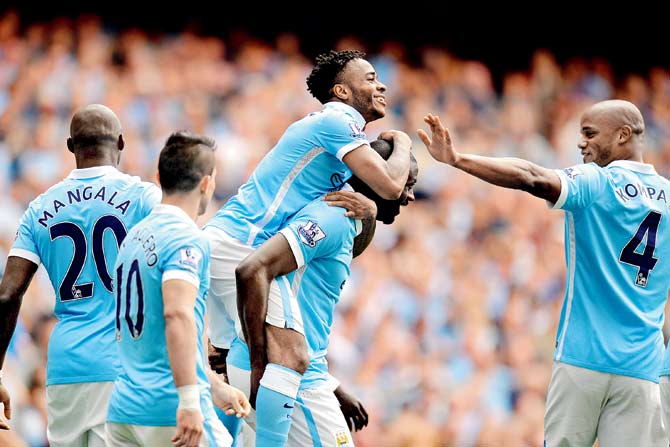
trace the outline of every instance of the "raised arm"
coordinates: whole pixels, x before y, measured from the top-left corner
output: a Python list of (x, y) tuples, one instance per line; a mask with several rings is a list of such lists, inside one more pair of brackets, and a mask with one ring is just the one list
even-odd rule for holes
[[(17, 256), (9, 256), (0, 286), (0, 370), (2, 370), (6, 353), (15, 329), (19, 312), (23, 297), (37, 269), (38, 265), (31, 261)], [(4, 407), (4, 415), (7, 419), (11, 419), (11, 405), (9, 393), (2, 383), (2, 379), (0, 377), (0, 402)], [(0, 417), (0, 429), (9, 429), (9, 427)]]
[(196, 371), (197, 331), (194, 312), (197, 290), (195, 285), (185, 280), (179, 279), (171, 279), (162, 283), (167, 351), (174, 381), (179, 397), (179, 405), (177, 411), (177, 431), (172, 441), (186, 445), (197, 445), (204, 430), (203, 419), (200, 408), (200, 397)]
[(525, 160), (516, 158), (497, 158), (458, 153), (454, 148), (448, 130), (441, 123), (440, 118), (429, 113), (423, 120), (429, 125), (432, 135), (430, 136), (423, 130), (418, 130), (418, 134), (426, 146), (432, 157), (438, 161), (448, 164), (492, 184), (506, 188), (523, 190), (535, 196), (554, 203), (558, 200), (561, 190), (560, 178), (553, 170), (542, 167)]
[(381, 138), (393, 141), (393, 152), (388, 160), (384, 160), (377, 152), (367, 145), (360, 146), (345, 155), (343, 161), (350, 168), (354, 175), (372, 188), (381, 197), (388, 200), (394, 200), (400, 197), (404, 189), (409, 172), (410, 159), (409, 155), (411, 148), (411, 140), (408, 135), (400, 131), (393, 130), (382, 133)]

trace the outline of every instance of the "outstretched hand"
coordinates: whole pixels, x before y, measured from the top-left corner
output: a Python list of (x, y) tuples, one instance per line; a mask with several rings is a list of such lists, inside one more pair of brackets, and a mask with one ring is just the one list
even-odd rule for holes
[(459, 155), (454, 149), (448, 129), (443, 126), (438, 116), (431, 114), (424, 116), (424, 120), (429, 126), (432, 134), (430, 137), (422, 128), (417, 131), (419, 137), (423, 142), (431, 155), (436, 160), (453, 166), (457, 162)]

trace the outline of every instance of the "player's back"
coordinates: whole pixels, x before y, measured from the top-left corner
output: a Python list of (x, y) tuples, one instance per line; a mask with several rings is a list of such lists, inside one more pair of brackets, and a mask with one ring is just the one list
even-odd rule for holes
[(175, 417), (178, 400), (167, 351), (162, 286), (164, 281), (175, 279), (185, 280), (194, 284), (198, 289), (194, 311), (198, 335), (198, 351), (196, 356), (198, 379), (201, 390), (201, 403), (206, 417), (213, 414), (208, 380), (205, 371), (204, 349), (202, 344), (206, 295), (209, 284), (209, 245), (201, 231), (184, 211), (176, 207), (161, 204), (156, 206), (151, 214), (130, 231), (121, 248), (115, 267), (117, 285), (116, 330), (121, 368), (110, 401), (108, 420), (119, 423), (156, 426), (176, 425)]
[(310, 364), (302, 379), (301, 388), (308, 388), (317, 386), (328, 380), (328, 369), (326, 357), (333, 320), (335, 306), (339, 301), (341, 291), (349, 276), (354, 238), (360, 231), (360, 222), (345, 216), (342, 208), (330, 206), (322, 200), (315, 200), (293, 216), (286, 227), (280, 231), (289, 242), (300, 269), (293, 278), (292, 285), (293, 292), (297, 294), (310, 356)]
[(323, 110), (313, 113), (291, 125), (282, 136), (277, 144), (263, 159), (256, 168), (249, 179), (238, 191), (237, 195), (228, 201), (208, 224), (220, 228), (236, 239), (248, 245), (258, 246), (285, 225), (287, 219), (310, 202), (330, 191), (339, 190), (352, 174), (349, 168), (341, 160), (350, 151), (368, 142), (362, 130), (365, 125), (363, 117), (353, 108), (342, 103), (332, 102), (326, 104)]
[(670, 194), (670, 183), (656, 173), (651, 165), (627, 161), (616, 161), (603, 168), (593, 164), (585, 165), (577, 171), (570, 170), (563, 180), (583, 186), (571, 189), (566, 204), (566, 257), (568, 269), (565, 302), (560, 320), (555, 359), (579, 366), (650, 380), (657, 380), (663, 349), (662, 325), (664, 308), (670, 286), (670, 209), (668, 205)]
[(59, 320), (50, 338), (47, 371), (47, 385), (86, 382), (113, 381), (118, 371), (118, 360), (113, 342), (114, 320), (114, 298), (112, 283), (112, 270), (120, 244), (131, 227), (148, 213), (160, 197), (160, 190), (154, 185), (122, 173), (110, 166), (75, 170), (66, 178), (35, 199), (24, 214), (10, 255), (17, 255), (44, 265), (55, 291), (55, 314)]

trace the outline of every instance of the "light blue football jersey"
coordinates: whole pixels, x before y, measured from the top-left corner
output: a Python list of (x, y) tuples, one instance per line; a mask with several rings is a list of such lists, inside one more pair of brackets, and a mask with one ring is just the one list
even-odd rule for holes
[[(120, 250), (115, 267), (117, 290), (116, 330), (121, 369), (114, 386), (108, 410), (108, 421), (118, 423), (149, 426), (175, 426), (178, 396), (170, 367), (166, 341), (162, 285), (164, 281), (178, 279), (190, 282), (198, 288), (194, 312), (197, 330), (196, 368), (204, 420), (216, 418), (211, 398), (209, 381), (206, 372), (207, 365), (202, 342), (207, 291), (209, 286), (209, 243), (195, 223), (184, 211), (174, 206), (162, 204), (156, 206), (153, 212), (130, 231)], [(205, 422), (206, 431), (211, 431)]]
[[(323, 200), (317, 200), (310, 203), (291, 219), (288, 225), (279, 232), (288, 240), (298, 266), (290, 282), (293, 293), (297, 295), (310, 357), (310, 364), (301, 381), (301, 389), (314, 388), (329, 381), (326, 357), (335, 306), (339, 300), (341, 290), (349, 276), (354, 238), (361, 231), (360, 222), (346, 217), (342, 208), (328, 206)], [(244, 370), (250, 370), (248, 346), (237, 337), (233, 342), (227, 360), (229, 364)]]
[(554, 360), (585, 368), (658, 382), (664, 348), (662, 330), (664, 308), (670, 286), (670, 182), (657, 174), (651, 165), (635, 162), (618, 160), (603, 168), (591, 163), (556, 171), (561, 179), (561, 193), (555, 207), (565, 210), (565, 248), (567, 268), (566, 293), (559, 323)]
[(331, 191), (339, 190), (350, 177), (352, 171), (341, 161), (347, 153), (368, 142), (363, 131), (365, 121), (361, 114), (351, 106), (338, 102), (328, 102), (321, 111), (313, 113), (289, 126), (275, 147), (266, 155), (253, 172), (250, 178), (218, 212), (208, 224), (221, 229), (236, 239), (250, 246), (258, 246), (275, 234), (284, 226), (289, 218), (312, 201)]
[(160, 199), (160, 190), (154, 185), (122, 173), (110, 165), (73, 170), (69, 176), (32, 201), (22, 218), (15, 241), (9, 255), (21, 257), (38, 264), (42, 263), (48, 273), (56, 295), (54, 312), (58, 320), (49, 340), (47, 371), (47, 385), (104, 381), (114, 381), (118, 371), (118, 359), (114, 338), (114, 296), (112, 284), (113, 268), (119, 246), (130, 228), (147, 215)]

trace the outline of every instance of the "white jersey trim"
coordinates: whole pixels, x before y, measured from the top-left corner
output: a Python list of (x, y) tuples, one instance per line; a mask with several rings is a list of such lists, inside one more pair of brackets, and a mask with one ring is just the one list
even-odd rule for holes
[(162, 278), (162, 283), (172, 280), (182, 280), (194, 285), (196, 289), (200, 287), (200, 282), (198, 278), (194, 274), (187, 272), (183, 270), (178, 270), (174, 269), (172, 270), (168, 270), (163, 273)]
[(368, 145), (369, 147), (369, 142), (366, 140), (357, 140), (349, 143), (342, 147), (337, 151), (336, 156), (341, 162), (346, 154), (364, 145)]
[(568, 281), (567, 285), (568, 289), (566, 299), (567, 299), (565, 317), (563, 323), (562, 332), (559, 339), (556, 361), (561, 361), (565, 338), (568, 329), (570, 318), (574, 292), (574, 283), (576, 264), (576, 251), (574, 221), (572, 212), (566, 212), (566, 217), (568, 220), (568, 232), (567, 236), (569, 239), (569, 256), (568, 260), (569, 264)]
[(28, 250), (16, 248), (11, 248), (8, 257), (13, 256), (19, 257), (30, 261), (34, 263), (38, 266), (41, 264), (41, 260), (38, 255)]
[(286, 239), (290, 247), (295, 259), (298, 268), (302, 267), (305, 263), (303, 255), (300, 247), (300, 243), (297, 239), (292, 231), (288, 228), (284, 228), (278, 232), (283, 235)]
[(607, 165), (608, 168), (611, 167), (619, 166), (629, 170), (647, 174), (657, 174), (657, 173), (653, 165), (629, 160), (616, 160)]
[(251, 229), (246, 243), (251, 246), (259, 231), (272, 220), (285, 197), (289, 191), (292, 184), (304, 168), (315, 158), (322, 153), (327, 151), (321, 147), (314, 147), (309, 151), (296, 163), (280, 186), (278, 192), (263, 218), (255, 225)]
[(67, 178), (79, 179), (92, 178), (114, 173), (119, 174), (121, 173), (115, 167), (106, 165), (107, 166), (97, 166), (88, 168), (76, 169), (71, 171)]
[(565, 174), (562, 170), (557, 169), (553, 171), (557, 173), (560, 180), (561, 188), (560, 194), (555, 204), (551, 204), (550, 202), (547, 202), (551, 209), (561, 209), (565, 203), (567, 199), (569, 186)]

